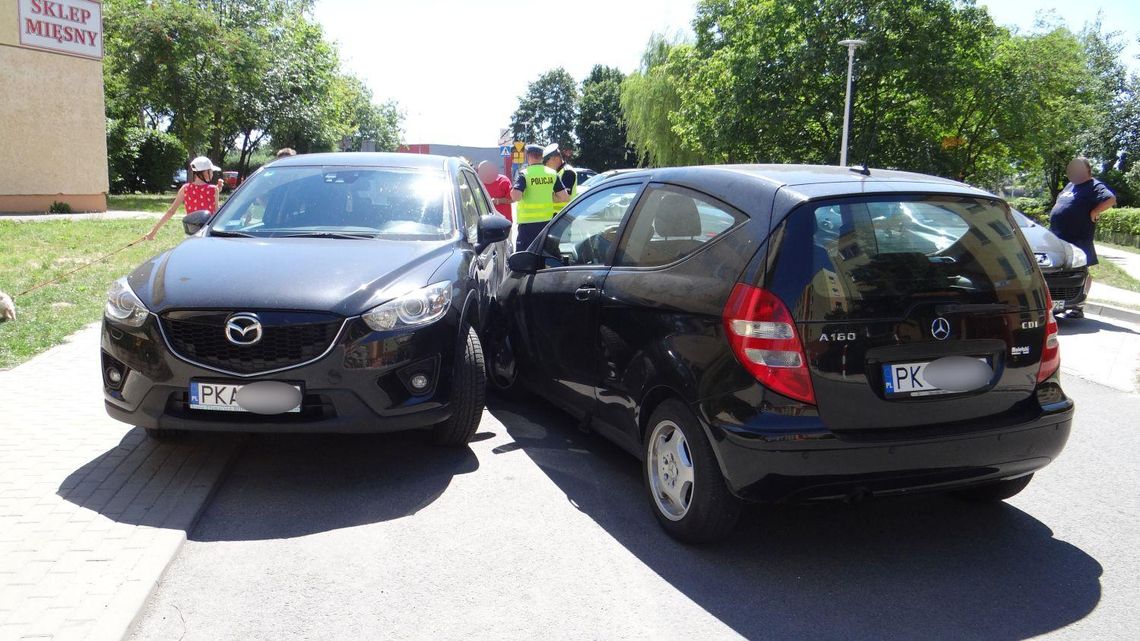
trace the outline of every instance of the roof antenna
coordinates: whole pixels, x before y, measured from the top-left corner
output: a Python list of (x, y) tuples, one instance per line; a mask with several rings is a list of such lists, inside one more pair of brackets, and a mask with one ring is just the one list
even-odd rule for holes
[(860, 174), (864, 176), (871, 176), (870, 171), (865, 162), (861, 166), (857, 167), (848, 167), (849, 171), (855, 172)]

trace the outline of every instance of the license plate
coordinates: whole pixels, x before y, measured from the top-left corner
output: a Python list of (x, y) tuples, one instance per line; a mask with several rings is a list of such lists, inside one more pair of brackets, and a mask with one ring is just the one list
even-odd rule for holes
[(1053, 311), (1055, 312), (1064, 310), (1066, 302), (1065, 300), (1057, 300), (1053, 302)]
[[(189, 405), (191, 409), (218, 411), (243, 412), (251, 411), (238, 404), (239, 391), (246, 385), (233, 383), (214, 383), (193, 381), (190, 385), (190, 400)], [(301, 411), (300, 402), (294, 408), (284, 410), (280, 413), (297, 413)], [(300, 393), (302, 389), (297, 386), (291, 386)]]
[[(954, 393), (956, 391), (941, 389), (926, 379), (925, 371), (930, 362), (917, 362), (915, 363), (899, 363), (882, 365), (882, 369), (884, 384), (884, 390), (887, 397), (910, 396), (927, 396)], [(984, 359), (978, 359), (980, 361), (989, 363)]]

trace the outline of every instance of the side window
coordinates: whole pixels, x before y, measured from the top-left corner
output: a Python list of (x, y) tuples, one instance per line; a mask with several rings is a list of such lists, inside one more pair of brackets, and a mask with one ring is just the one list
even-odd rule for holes
[(640, 188), (639, 183), (603, 189), (588, 194), (572, 208), (567, 210), (553, 223), (543, 243), (543, 251), (547, 266), (566, 266), (599, 265), (604, 263), (616, 238), (618, 229)]
[(674, 262), (696, 251), (712, 240), (746, 220), (744, 215), (686, 189), (670, 186), (655, 185), (648, 188), (640, 206), (637, 210), (619, 249), (615, 265), (641, 267), (656, 267)]
[(482, 195), (474, 191), (468, 183), (465, 172), (461, 172), (458, 176), (459, 194), (459, 201), (463, 224), (468, 241), (473, 244), (477, 242), (478, 234), (478, 225), (480, 214), (476, 199)]
[(475, 203), (479, 211), (480, 216), (487, 215), (492, 213), (490, 204), (483, 187), (477, 176), (465, 170), (463, 174), (471, 188)]

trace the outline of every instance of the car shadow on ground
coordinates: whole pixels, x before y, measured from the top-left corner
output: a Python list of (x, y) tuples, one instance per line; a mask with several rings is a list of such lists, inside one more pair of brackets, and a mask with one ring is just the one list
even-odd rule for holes
[(678, 590), (746, 638), (939, 639), (1022, 639), (1058, 629), (1088, 616), (1100, 599), (1102, 566), (1083, 550), (1054, 538), (1048, 526), (1009, 504), (975, 505), (937, 496), (874, 500), (852, 505), (833, 503), (803, 506), (749, 507), (731, 539), (714, 546), (692, 547), (676, 543), (661, 531), (651, 514), (636, 459), (596, 435), (579, 432), (571, 418), (539, 402), (490, 400), (490, 409), (519, 446), (575, 504), (639, 559)]
[(1086, 318), (1065, 318), (1059, 319), (1058, 326), (1059, 334), (1063, 336), (1083, 334), (1094, 334), (1102, 331), (1129, 334), (1140, 334), (1136, 330), (1109, 320)]
[[(401, 518), (421, 510), (442, 495), (455, 475), (476, 471), (479, 462), (470, 448), (445, 448), (430, 444), (425, 433), (412, 432), (395, 434), (339, 435), (258, 434), (241, 437), (240, 448), (215, 494), (188, 536), (195, 541), (261, 540), (293, 537)], [(160, 513), (151, 510), (141, 511), (113, 500), (104, 504), (94, 500), (90, 488), (114, 484), (115, 467), (105, 465), (106, 453), (73, 472), (57, 491), (60, 496), (120, 522), (169, 528)], [(188, 434), (172, 442), (158, 443), (147, 438), (139, 428), (127, 433), (117, 450), (126, 450), (148, 459), (162, 457), (166, 449), (189, 448), (207, 450), (234, 435), (206, 433)], [(149, 483), (156, 487), (172, 482), (179, 469), (163, 467), (156, 469)]]

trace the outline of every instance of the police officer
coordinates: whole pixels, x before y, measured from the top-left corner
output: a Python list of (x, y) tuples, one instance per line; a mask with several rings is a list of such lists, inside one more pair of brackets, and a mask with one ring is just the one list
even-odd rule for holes
[(565, 203), (569, 198), (568, 192), (562, 187), (560, 178), (555, 170), (544, 164), (544, 149), (537, 145), (529, 145), (525, 148), (527, 165), (519, 174), (510, 195), (513, 202), (518, 203), (516, 214), (517, 228), (516, 251), (525, 251), (553, 216), (556, 202)]
[(571, 149), (559, 149), (557, 145), (550, 145), (545, 149), (544, 162), (558, 173), (562, 185), (568, 194), (567, 201), (555, 204), (555, 213), (557, 213), (576, 197), (578, 178), (575, 170), (568, 161), (572, 153)]

